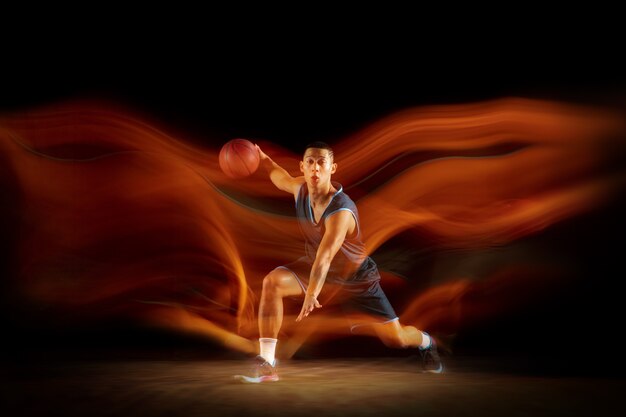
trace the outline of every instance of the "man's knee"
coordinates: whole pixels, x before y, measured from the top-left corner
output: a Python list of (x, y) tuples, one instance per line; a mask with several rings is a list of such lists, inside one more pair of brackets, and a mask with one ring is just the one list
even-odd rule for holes
[(402, 329), (398, 326), (390, 326), (383, 331), (378, 334), (383, 343), (388, 347), (401, 349), (405, 349), (410, 347), (410, 342)]
[(291, 274), (287, 271), (281, 268), (276, 268), (264, 277), (263, 282), (263, 291), (275, 292), (280, 293), (289, 288), (289, 279), (292, 278)]
[(278, 284), (275, 271), (272, 271), (264, 277), (263, 282), (263, 290), (266, 291), (276, 291), (278, 288)]

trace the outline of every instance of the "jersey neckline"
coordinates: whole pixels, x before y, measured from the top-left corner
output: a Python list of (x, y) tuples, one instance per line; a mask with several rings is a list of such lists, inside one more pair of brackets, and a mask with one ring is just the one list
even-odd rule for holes
[(315, 223), (313, 212), (310, 203), (310, 199), (308, 191), (308, 187), (306, 191), (306, 196), (305, 203), (308, 208), (309, 215), (309, 219), (314, 226), (319, 226), (323, 219), (325, 215), (328, 208), (336, 196), (343, 191), (343, 186), (339, 183), (331, 180), (331, 183), (337, 190), (331, 198), (329, 202), (322, 213), (319, 222)]

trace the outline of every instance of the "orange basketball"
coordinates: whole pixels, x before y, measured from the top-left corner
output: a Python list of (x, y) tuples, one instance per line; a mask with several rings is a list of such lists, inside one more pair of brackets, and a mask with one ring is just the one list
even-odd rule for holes
[(233, 139), (223, 145), (219, 155), (219, 165), (223, 172), (230, 178), (240, 178), (248, 176), (255, 172), (259, 165), (259, 153), (253, 143), (245, 139)]

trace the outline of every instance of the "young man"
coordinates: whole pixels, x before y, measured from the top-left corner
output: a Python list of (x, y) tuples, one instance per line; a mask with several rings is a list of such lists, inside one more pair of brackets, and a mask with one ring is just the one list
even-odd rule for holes
[(305, 255), (294, 262), (276, 268), (264, 278), (258, 316), (260, 336), (260, 355), (256, 357), (252, 375), (239, 377), (242, 381), (254, 383), (278, 381), (275, 357), (277, 338), (283, 319), (283, 297), (304, 296), (302, 307), (296, 322), (302, 321), (317, 308), (321, 308), (318, 297), (324, 286), (333, 287), (342, 307), (351, 312), (360, 312), (372, 317), (375, 334), (388, 346), (399, 348), (417, 348), (422, 355), (424, 372), (440, 373), (444, 370), (438, 354), (435, 339), (411, 326), (403, 326), (380, 286), (380, 277), (376, 264), (367, 254), (361, 236), (358, 213), (355, 203), (343, 192), (342, 185), (330, 179), (337, 169), (331, 147), (323, 142), (313, 142), (306, 147), (300, 169), (303, 175), (295, 178), (273, 161), (256, 144), (262, 165), (266, 167), (271, 180), (276, 187), (294, 196), (298, 220), (305, 239)]

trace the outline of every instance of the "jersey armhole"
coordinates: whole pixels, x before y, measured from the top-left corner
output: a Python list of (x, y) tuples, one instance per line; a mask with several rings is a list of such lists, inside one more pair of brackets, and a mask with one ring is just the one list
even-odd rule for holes
[(348, 211), (351, 213), (354, 219), (356, 228), (356, 235), (355, 235), (351, 237), (346, 236), (346, 238), (351, 239), (359, 238), (360, 234), (360, 228), (359, 223), (355, 214), (351, 209), (347, 208), (340, 208), (336, 210), (335, 210), (328, 214), (324, 217), (324, 223), (326, 219), (326, 218), (338, 212), (343, 210)]

